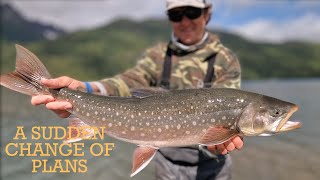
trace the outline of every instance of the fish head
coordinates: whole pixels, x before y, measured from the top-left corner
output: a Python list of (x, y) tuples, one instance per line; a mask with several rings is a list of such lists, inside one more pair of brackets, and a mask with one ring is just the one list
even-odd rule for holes
[(266, 96), (261, 96), (258, 101), (255, 101), (249, 104), (244, 110), (239, 120), (238, 126), (240, 130), (244, 135), (251, 136), (268, 136), (273, 135), (278, 133), (295, 129), (301, 127), (300, 122), (296, 122), (288, 121), (292, 114), (298, 110), (298, 106), (292, 103), (283, 101), (278, 99)]

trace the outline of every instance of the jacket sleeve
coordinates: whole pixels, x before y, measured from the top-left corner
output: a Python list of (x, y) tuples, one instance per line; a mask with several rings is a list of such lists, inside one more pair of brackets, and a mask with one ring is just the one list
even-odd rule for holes
[(213, 87), (228, 88), (238, 88), (239, 90), (241, 83), (241, 69), (239, 61), (237, 57), (228, 49), (224, 47), (218, 52), (214, 66), (215, 72), (215, 79), (213, 83)]
[(158, 65), (162, 64), (160, 62), (163, 58), (162, 51), (163, 47), (159, 44), (158, 46), (148, 49), (142, 57), (133, 68), (128, 69), (128, 70), (113, 77), (104, 79), (100, 81), (105, 87), (108, 95), (117, 96), (130, 96), (130, 89), (147, 87), (156, 85), (158, 81), (160, 72), (162, 67)]

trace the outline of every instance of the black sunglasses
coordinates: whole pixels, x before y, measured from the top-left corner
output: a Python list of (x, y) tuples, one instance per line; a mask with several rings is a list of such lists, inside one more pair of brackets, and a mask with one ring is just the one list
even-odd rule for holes
[(183, 16), (186, 16), (187, 18), (192, 20), (195, 19), (199, 18), (202, 15), (203, 9), (192, 7), (187, 7), (182, 9), (176, 10), (169, 10), (167, 14), (170, 21), (175, 22), (180, 22), (183, 18)]

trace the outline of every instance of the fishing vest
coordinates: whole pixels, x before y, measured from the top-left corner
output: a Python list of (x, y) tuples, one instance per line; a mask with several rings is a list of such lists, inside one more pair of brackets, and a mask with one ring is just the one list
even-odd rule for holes
[[(166, 148), (159, 150), (159, 153), (166, 159), (172, 163), (179, 165), (186, 166), (194, 166), (199, 164), (199, 162), (209, 161), (215, 161), (219, 158), (223, 167), (225, 159), (225, 155), (215, 155), (208, 151), (206, 147), (191, 146), (189, 147)], [(170, 42), (167, 47), (163, 65), (163, 69), (160, 83), (160, 87), (167, 89), (171, 88), (170, 87), (171, 68), (172, 60), (172, 56), (174, 52), (169, 46)], [(212, 88), (212, 83), (215, 79), (214, 74), (214, 64), (216, 57), (217, 53), (213, 53), (213, 54), (208, 56), (205, 60), (209, 64), (203, 82), (203, 88)], [(182, 52), (178, 55), (186, 55), (187, 53)]]
[[(169, 46), (170, 42), (167, 47), (167, 48), (163, 65), (163, 69), (160, 83), (160, 87), (167, 89), (171, 88), (170, 87), (171, 68), (172, 60), (173, 51)], [(205, 77), (203, 81), (203, 88), (210, 88), (212, 87), (212, 83), (214, 80), (215, 79), (214, 74), (214, 64), (216, 57), (217, 53), (214, 53), (206, 58), (205, 61), (207, 61), (208, 65), (208, 66)]]

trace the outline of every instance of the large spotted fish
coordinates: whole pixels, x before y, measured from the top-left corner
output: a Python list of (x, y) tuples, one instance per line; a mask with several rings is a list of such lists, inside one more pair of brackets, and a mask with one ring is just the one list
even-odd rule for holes
[[(90, 94), (65, 88), (59, 89), (49, 89), (40, 83), (41, 78), (51, 78), (45, 67), (35, 55), (21, 46), (17, 45), (16, 71), (1, 76), (1, 85), (11, 89), (28, 95), (45, 94), (52, 94), (56, 99), (68, 101), (74, 106), (69, 111), (79, 119), (73, 120), (70, 125), (77, 126), (82, 126), (86, 125), (95, 126), (102, 126), (106, 128), (106, 134), (115, 138), (138, 145), (133, 156), (133, 161), (132, 176), (142, 170), (151, 160), (159, 148), (166, 147), (178, 147), (194, 145), (213, 145), (222, 143), (238, 135), (252, 136), (261, 135), (270, 135), (300, 127), (300, 123), (288, 121), (289, 117), (299, 108), (294, 104), (259, 94), (233, 89), (198, 89), (176, 90), (159, 93), (152, 93), (148, 95), (140, 92), (138, 96), (128, 97), (107, 97)], [(68, 142), (75, 141), (75, 139), (69, 139)]]

